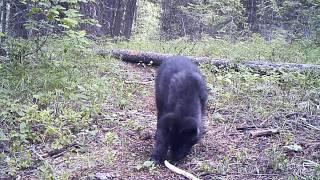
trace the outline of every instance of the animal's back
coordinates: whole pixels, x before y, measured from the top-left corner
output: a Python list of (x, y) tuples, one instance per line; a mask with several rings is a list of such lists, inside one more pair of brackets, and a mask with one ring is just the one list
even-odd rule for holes
[[(200, 86), (193, 83), (198, 83), (200, 77), (201, 80), (199, 71), (197, 67), (189, 58), (181, 56), (175, 56), (167, 59), (162, 63), (158, 70), (156, 78), (156, 101), (158, 112), (158, 114), (160, 110), (160, 116), (162, 111), (175, 108), (169, 105), (170, 97), (179, 95), (180, 96), (184, 95), (187, 96), (189, 92), (197, 92), (191, 89)], [(177, 100), (177, 97), (173, 98)]]

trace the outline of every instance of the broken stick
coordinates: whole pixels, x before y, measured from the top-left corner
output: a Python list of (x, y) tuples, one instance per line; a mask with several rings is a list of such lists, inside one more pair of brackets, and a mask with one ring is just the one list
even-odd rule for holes
[(244, 131), (249, 130), (260, 128), (264, 128), (264, 126), (238, 126), (240, 127), (236, 127), (236, 130), (240, 131)]
[(167, 168), (176, 173), (182, 175), (191, 180), (201, 180), (195, 176), (194, 175), (179, 168), (171, 164), (166, 160), (165, 159), (164, 163)]
[(278, 134), (279, 132), (279, 130), (277, 129), (259, 129), (261, 130), (252, 131), (250, 132), (250, 136), (254, 138), (254, 137), (265, 136), (269, 136), (274, 134)]

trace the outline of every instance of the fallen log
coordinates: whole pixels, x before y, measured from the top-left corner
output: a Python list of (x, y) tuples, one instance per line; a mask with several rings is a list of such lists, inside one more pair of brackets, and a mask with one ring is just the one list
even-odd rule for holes
[[(269, 70), (281, 71), (300, 72), (306, 72), (311, 73), (320, 74), (320, 65), (308, 64), (284, 63), (274, 63), (263, 61), (233, 61), (225, 59), (221, 59), (205, 57), (201, 57), (187, 56), (194, 62), (198, 64), (210, 64), (215, 66), (220, 69), (220, 68), (224, 68), (239, 69), (242, 67), (246, 67), (259, 72), (265, 72)], [(169, 54), (164, 54), (152, 52), (143, 52), (132, 50), (121, 49), (105, 50), (99, 50), (95, 51), (98, 55), (107, 56), (109, 55), (115, 58), (117, 58), (127, 62), (134, 63), (143, 63), (155, 66), (159, 66), (165, 59), (175, 55)]]

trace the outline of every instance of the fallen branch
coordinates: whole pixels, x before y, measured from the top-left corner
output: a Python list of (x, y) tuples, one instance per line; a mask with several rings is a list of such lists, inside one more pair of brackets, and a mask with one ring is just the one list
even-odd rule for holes
[(218, 176), (228, 176), (232, 175), (237, 176), (279, 176), (279, 174), (267, 174), (259, 173), (261, 174), (257, 173), (247, 173), (235, 172), (219, 173), (205, 172), (207, 173), (205, 173), (199, 176), (207, 176), (211, 175)]
[(269, 136), (274, 134), (278, 134), (279, 132), (279, 130), (277, 129), (259, 129), (261, 130), (252, 131), (250, 132), (250, 136), (254, 138), (255, 137), (265, 136)]
[(264, 126), (240, 126), (235, 128), (237, 129), (235, 130), (241, 131), (250, 130), (260, 128), (264, 128)]
[(302, 124), (304, 124), (304, 126), (310, 129), (311, 129), (315, 130), (320, 131), (320, 127), (316, 126), (313, 125), (309, 123), (303, 118), (303, 120), (301, 117)]
[(153, 81), (142, 82), (138, 81), (125, 81), (126, 84), (135, 84), (148, 85), (153, 83)]
[(55, 157), (55, 158), (62, 155), (62, 154), (70, 148), (72, 147), (76, 147), (80, 145), (77, 143), (71, 143), (73, 144), (69, 144), (59, 149), (57, 149), (50, 151), (41, 157), (45, 158), (50, 157)]
[(166, 160), (165, 159), (164, 163), (167, 168), (176, 173), (182, 175), (191, 180), (201, 180), (190, 173), (183, 170), (171, 164)]
[[(268, 70), (286, 71), (299, 72), (312, 72), (320, 75), (320, 65), (305, 64), (285, 63), (274, 63), (262, 61), (243, 61), (243, 62), (227, 60), (228, 59), (220, 59), (204, 57), (187, 56), (197, 64), (204, 63), (210, 64), (215, 66), (219, 68), (227, 68), (238, 69), (243, 66), (259, 72), (264, 72)], [(112, 50), (98, 50), (95, 52), (99, 55), (105, 56), (109, 55), (127, 62), (134, 63), (143, 63), (158, 66), (162, 63), (162, 61), (169, 57), (174, 56), (171, 54), (164, 54), (152, 52), (142, 52), (131, 50), (114, 49)]]
[(46, 165), (47, 165), (51, 172), (53, 176), (53, 179), (57, 179), (55, 174), (54, 169), (48, 161), (42, 156), (37, 152), (34, 146), (33, 147), (32, 145), (31, 150), (39, 159), (41, 161)]

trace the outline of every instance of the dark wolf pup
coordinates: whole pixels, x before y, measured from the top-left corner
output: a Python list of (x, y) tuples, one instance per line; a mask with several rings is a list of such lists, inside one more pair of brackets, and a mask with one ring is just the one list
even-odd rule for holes
[(202, 133), (202, 119), (207, 99), (207, 92), (206, 85), (196, 65), (191, 62), (191, 60), (186, 57), (180, 56), (175, 56), (167, 59), (162, 63), (158, 70), (155, 82), (157, 114), (157, 128), (155, 138), (156, 142), (152, 155), (152, 159), (157, 163), (163, 163), (166, 158), (168, 149), (170, 149), (171, 160), (177, 161), (185, 157), (190, 151), (193, 145), (197, 143), (201, 137)]

